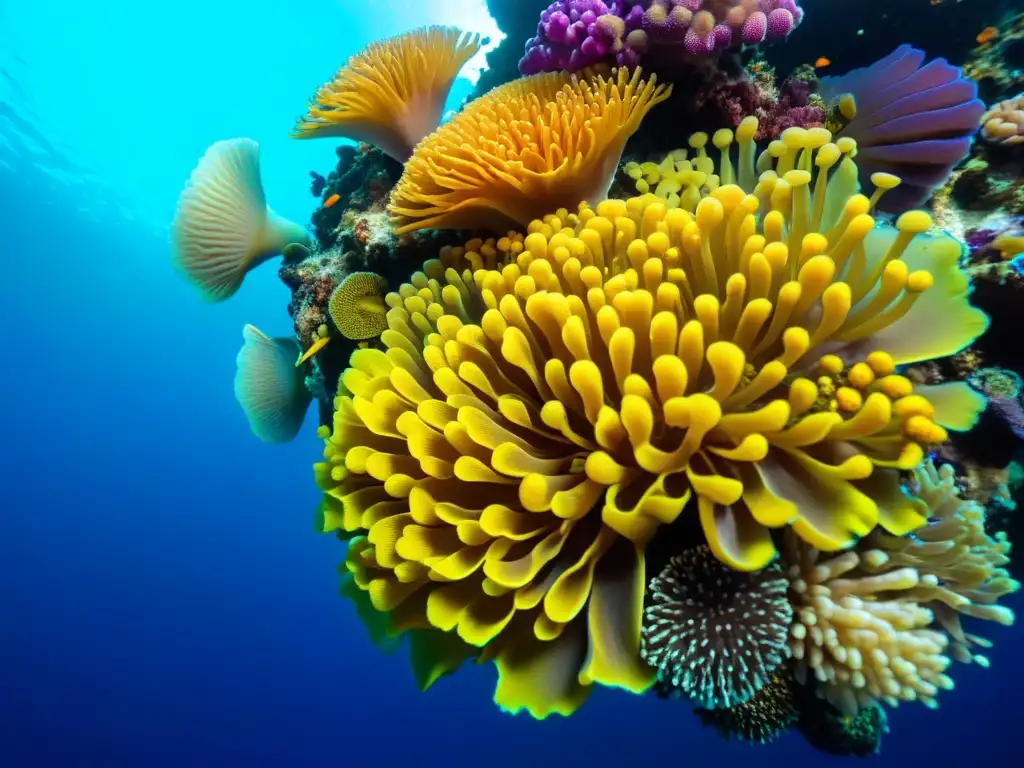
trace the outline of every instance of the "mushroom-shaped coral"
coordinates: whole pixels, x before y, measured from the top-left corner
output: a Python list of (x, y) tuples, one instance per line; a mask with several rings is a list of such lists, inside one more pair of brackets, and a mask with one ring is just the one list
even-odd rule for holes
[(620, 68), (610, 76), (560, 73), (524, 78), (497, 88), (473, 102), (419, 145), (391, 196), (389, 211), (397, 234), (430, 227), (454, 229), (488, 227), (499, 233), (527, 223), (563, 206), (575, 207), (583, 200), (594, 204), (607, 193), (626, 140), (634, 133), (649, 110), (669, 96), (670, 88), (656, 85), (656, 78), (645, 80), (638, 69), (631, 74)]
[(646, 662), (657, 670), (659, 692), (674, 697), (685, 694), (706, 709), (730, 708), (748, 701), (769, 682), (773, 673), (788, 654), (786, 640), (793, 611), (787, 598), (788, 580), (772, 567), (756, 573), (738, 572), (721, 563), (705, 545), (673, 557), (660, 574), (651, 581), (642, 627), (642, 653)]
[(894, 706), (900, 702), (918, 700), (934, 708), (938, 691), (952, 689), (953, 681), (944, 673), (951, 660), (946, 654), (949, 640), (945, 633), (930, 627), (935, 618), (932, 611), (916, 602), (913, 591), (921, 584), (921, 575), (910, 566), (874, 576), (864, 566), (884, 561), (884, 555), (876, 551), (861, 553), (854, 550), (827, 556), (787, 533), (785, 559), (788, 564), (795, 614), (790, 643), (795, 663), (795, 676), (799, 683), (813, 685), (817, 694), (848, 716), (881, 701)]
[(328, 306), (328, 312), (335, 326), (342, 335), (351, 340), (363, 340), (378, 337), (387, 327), (386, 313), (388, 309), (383, 298), (387, 286), (383, 278), (375, 273), (369, 272), (356, 272), (348, 275), (340, 285), (332, 292)]
[(465, 33), (455, 28), (434, 26), (415, 30), (393, 38), (377, 41), (350, 58), (331, 80), (319, 88), (308, 107), (308, 114), (298, 120), (292, 134), (294, 138), (341, 137), (372, 144), (402, 163), (409, 158), (417, 144), (440, 123), (448, 94), (460, 70), (481, 49), (480, 35)]
[(896, 174), (904, 181), (899, 190), (887, 195), (882, 208), (893, 211), (902, 211), (923, 203), (935, 189), (946, 181), (954, 166), (967, 155), (985, 107), (977, 98), (977, 85), (943, 59), (936, 59), (923, 66), (925, 53), (905, 44), (869, 67), (854, 70), (840, 77), (822, 79), (822, 95), (826, 101), (838, 103), (845, 119), (850, 120), (840, 135), (856, 139), (859, 148), (857, 160), (864, 183), (876, 171)]
[[(693, 215), (652, 195), (561, 212), (531, 223), (520, 253), (511, 238), (446, 250), (386, 300), (390, 308), (380, 349), (357, 350), (351, 358), (316, 478), (324, 493), (322, 527), (354, 537), (346, 561), (355, 583), (401, 626), (433, 627), (456, 635), (500, 667), (497, 702), (541, 716), (575, 709), (593, 683), (644, 691), (654, 674), (640, 659), (646, 545), (660, 526), (674, 521), (692, 498), (714, 555), (737, 570), (760, 571), (777, 554), (769, 528), (789, 526), (818, 549), (841, 550), (878, 525), (899, 536), (925, 523), (926, 504), (901, 492), (898, 471), (918, 465), (926, 447), (947, 437), (937, 422), (969, 428), (985, 401), (964, 384), (943, 392), (934, 405), (894, 365), (954, 353), (985, 329), (985, 317), (969, 306), (955, 239), (922, 235), (930, 222), (924, 213), (902, 218), (897, 227), (875, 227), (868, 198), (848, 193), (857, 168), (828, 172), (844, 153), (821, 134), (791, 139), (752, 196), (727, 183), (700, 200)], [(741, 165), (753, 163), (753, 150), (741, 145)], [(813, 196), (809, 187), (815, 162), (819, 169)]]
[(263, 441), (269, 443), (281, 443), (291, 441), (299, 432), (312, 397), (305, 385), (304, 375), (295, 362), (301, 351), (298, 342), (292, 337), (270, 338), (252, 325), (245, 325), (243, 332), (244, 344), (237, 356), (234, 389), (236, 399), (244, 411), (252, 432)]
[(171, 231), (172, 256), (177, 267), (210, 301), (226, 300), (237, 291), (248, 271), (279, 254), (291, 243), (308, 245), (311, 239), (302, 227), (273, 213), (266, 203), (259, 167), (259, 145), (251, 139), (241, 138), (217, 142), (209, 147), (192, 173), (178, 200)]
[(996, 103), (985, 112), (981, 119), (981, 135), (990, 142), (996, 144), (1010, 146), (1024, 143), (1024, 92), (1012, 98)]
[(696, 709), (695, 712), (703, 724), (714, 728), (722, 736), (727, 739), (734, 737), (752, 743), (769, 743), (793, 726), (799, 718), (793, 683), (788, 672), (778, 669), (773, 675), (770, 681), (749, 700), (726, 709)]
[(1019, 590), (1020, 583), (1011, 578), (1005, 567), (1009, 562), (1010, 545), (1005, 534), (989, 535), (985, 529), (985, 508), (975, 502), (961, 499), (957, 491), (954, 469), (950, 464), (937, 468), (929, 461), (914, 470), (915, 494), (929, 506), (929, 523), (910, 536), (898, 538), (875, 531), (861, 546), (874, 548), (864, 560), (865, 571), (881, 575), (911, 567), (919, 576), (918, 584), (905, 594), (932, 610), (938, 623), (950, 636), (949, 654), (958, 661), (988, 666), (987, 658), (974, 652), (972, 646), (988, 648), (992, 643), (975, 635), (965, 633), (961, 625), (961, 616), (1012, 626), (1015, 614), (1008, 607), (996, 604), (1000, 599)]

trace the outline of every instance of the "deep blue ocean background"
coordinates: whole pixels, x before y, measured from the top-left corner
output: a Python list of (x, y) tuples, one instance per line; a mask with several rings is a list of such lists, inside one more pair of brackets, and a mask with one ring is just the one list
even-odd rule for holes
[[(231, 302), (208, 306), (171, 270), (166, 230), (179, 189), (206, 146), (217, 139), (247, 135), (261, 142), (267, 199), (280, 213), (304, 222), (314, 208), (306, 172), (334, 167), (333, 142), (291, 142), (286, 132), (316, 85), (369, 40), (435, 21), (487, 29), (478, 2), (183, 0), (167, 3), (0, 0), (0, 331), (3, 354), (0, 411), (0, 766), (394, 766), (436, 762), (445, 766), (692, 765), (839, 765), (790, 735), (769, 748), (727, 744), (699, 725), (686, 706), (599, 689), (575, 716), (541, 721), (501, 714), (490, 702), (495, 673), (490, 666), (464, 669), (420, 695), (402, 653), (386, 657), (372, 647), (350, 604), (337, 597), (341, 543), (311, 528), (318, 496), (310, 469), (320, 450), (312, 417), (292, 444), (267, 447), (251, 436), (230, 385), (244, 322), (276, 335), (289, 332), (287, 293), (270, 264), (254, 272)], [(897, 710), (877, 766), (1014, 765), (1021, 752), (1022, 629), (985, 628), (996, 642), (990, 670), (960, 665), (953, 670), (958, 685), (935, 713), (913, 704)]]

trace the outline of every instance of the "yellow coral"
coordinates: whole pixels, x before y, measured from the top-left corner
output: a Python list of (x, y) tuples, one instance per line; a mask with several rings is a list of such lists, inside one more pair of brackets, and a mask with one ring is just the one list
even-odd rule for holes
[(348, 275), (345, 279), (332, 293), (329, 300), (328, 311), (334, 324), (342, 335), (349, 339), (360, 340), (377, 337), (387, 326), (386, 316), (387, 308), (382, 298), (387, 286), (385, 280), (374, 272), (356, 272)]
[(449, 91), (460, 70), (480, 49), (481, 39), (479, 35), (462, 32), (456, 28), (434, 26), (420, 29), (392, 38), (375, 42), (349, 59), (332, 80), (319, 88), (308, 107), (308, 114), (298, 120), (292, 134), (294, 138), (342, 137), (373, 144), (395, 159), (405, 161), (422, 138), (438, 127)]
[(489, 228), (500, 232), (511, 226), (522, 226), (562, 206), (576, 206), (582, 199), (596, 204), (607, 192), (626, 140), (634, 133), (649, 110), (669, 96), (672, 88), (656, 84), (656, 78), (643, 79), (639, 68), (630, 74), (622, 68), (608, 77), (590, 72), (542, 74), (508, 83), (478, 98), (419, 145), (391, 195), (389, 210), (395, 230), (399, 234), (422, 228)]
[[(500, 672), (498, 704), (538, 715), (575, 710), (593, 683), (643, 691), (652, 678), (638, 657), (647, 541), (694, 499), (710, 546), (720, 559), (738, 570), (759, 570), (776, 555), (769, 529), (788, 526), (818, 550), (841, 550), (879, 525), (899, 536), (925, 523), (926, 503), (902, 493), (898, 472), (921, 463), (925, 445), (946, 439), (942, 424), (961, 429), (972, 424), (985, 401), (964, 386), (917, 387), (894, 371), (899, 363), (954, 353), (982, 331), (985, 317), (969, 306), (956, 240), (924, 235), (930, 222), (924, 213), (906, 214), (895, 227), (874, 227), (868, 198), (848, 192), (846, 174), (830, 180), (825, 166), (810, 192), (811, 173), (792, 166), (781, 177), (763, 174), (755, 195), (724, 183), (700, 200), (692, 213), (651, 195), (562, 211), (533, 222), (525, 239), (504, 238), (446, 250), (392, 295), (381, 350), (357, 350), (342, 378), (333, 427), (315, 476), (325, 492), (322, 527), (353, 537), (346, 566), (378, 611), (392, 614), (394, 628), (435, 628), (461, 637), (464, 654), (495, 660)], [(814, 165), (817, 155), (853, 154), (827, 142), (776, 157), (780, 165)]]

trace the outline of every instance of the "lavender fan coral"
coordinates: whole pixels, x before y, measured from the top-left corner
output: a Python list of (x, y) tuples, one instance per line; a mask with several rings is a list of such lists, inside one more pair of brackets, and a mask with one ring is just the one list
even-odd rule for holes
[(875, 172), (888, 172), (901, 177), (902, 184), (885, 197), (880, 207), (896, 213), (922, 204), (936, 187), (945, 182), (953, 167), (967, 155), (986, 106), (977, 99), (977, 85), (964, 77), (961, 70), (938, 58), (923, 66), (925, 52), (904, 44), (886, 57), (867, 67), (854, 70), (843, 76), (822, 79), (822, 95), (827, 102), (835, 102), (848, 93), (854, 99), (841, 104), (841, 111), (850, 121), (840, 135), (855, 138), (858, 148), (857, 160), (863, 185)]
[(537, 35), (527, 42), (525, 55), (518, 65), (525, 76), (547, 71), (578, 70), (606, 60), (614, 60), (619, 66), (634, 66), (652, 46), (671, 45), (690, 55), (707, 55), (728, 49), (784, 39), (803, 19), (803, 11), (795, 0), (609, 0), (555, 0), (541, 15)]

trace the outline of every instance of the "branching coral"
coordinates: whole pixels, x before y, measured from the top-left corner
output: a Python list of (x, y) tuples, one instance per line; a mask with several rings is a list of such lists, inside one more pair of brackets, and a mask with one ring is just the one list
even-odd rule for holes
[(521, 79), (496, 89), (473, 102), (419, 145), (391, 196), (389, 208), (397, 234), (424, 228), (459, 228), (488, 227), (497, 232), (524, 225), (550, 211), (585, 200), (594, 203), (607, 193), (624, 145), (650, 109), (669, 96), (671, 89), (656, 85), (656, 78), (643, 79), (639, 69), (631, 74), (621, 68), (609, 77), (592, 74), (547, 74)]
[(798, 682), (814, 684), (818, 693), (848, 716), (881, 700), (894, 706), (901, 701), (917, 700), (935, 707), (937, 692), (953, 688), (953, 681), (944, 673), (951, 660), (946, 655), (949, 639), (942, 631), (930, 628), (935, 618), (930, 610), (914, 601), (913, 591), (922, 579), (913, 568), (906, 567), (879, 575), (868, 575), (862, 572), (868, 562), (884, 563), (883, 553), (849, 551), (829, 557), (804, 544), (791, 535), (786, 535), (789, 550), (785, 555), (790, 574), (795, 613), (790, 642)]
[(988, 109), (981, 118), (981, 135), (987, 140), (993, 143), (1005, 146), (1011, 146), (1024, 143), (1024, 92), (1012, 98), (997, 103)]
[(292, 134), (294, 138), (341, 137), (371, 143), (398, 161), (405, 161), (418, 143), (439, 125), (448, 94), (460, 70), (481, 48), (480, 35), (465, 33), (455, 28), (434, 26), (415, 30), (397, 37), (375, 42), (349, 59), (332, 80), (319, 88), (308, 107), (308, 114), (298, 120)]
[[(726, 183), (698, 201), (694, 214), (650, 196), (561, 212), (532, 223), (522, 244), (508, 238), (445, 251), (387, 299), (390, 309), (379, 348), (354, 352), (316, 477), (324, 492), (322, 526), (353, 538), (346, 562), (354, 581), (398, 627), (433, 627), (458, 636), (472, 654), (495, 660), (501, 672), (496, 701), (541, 716), (575, 709), (593, 683), (644, 691), (653, 676), (639, 657), (646, 544), (661, 525), (674, 521), (692, 498), (714, 555), (734, 568), (756, 572), (776, 555), (769, 529), (788, 525), (817, 548), (841, 549), (879, 524), (897, 536), (925, 523), (925, 503), (901, 493), (898, 471), (919, 464), (925, 446), (947, 437), (937, 422), (966, 429), (984, 402), (966, 386), (917, 391), (893, 366), (957, 351), (984, 329), (984, 317), (969, 307), (956, 241), (921, 234), (930, 224), (923, 213), (903, 217), (896, 228), (875, 227), (869, 199), (851, 193), (856, 167), (827, 172), (845, 154), (824, 135), (805, 133), (785, 144), (753, 194)], [(753, 150), (743, 144), (737, 176), (753, 177)], [(815, 162), (819, 169), (814, 195), (809, 187)]]
[(717, 732), (727, 739), (733, 737), (752, 743), (767, 743), (773, 741), (797, 722), (799, 715), (795, 700), (794, 685), (788, 673), (780, 670), (774, 674), (769, 682), (748, 701), (726, 709), (696, 709), (695, 712), (704, 724), (714, 727)]
[(1020, 589), (1020, 584), (1011, 578), (1004, 567), (1009, 561), (1010, 544), (1002, 533), (992, 537), (985, 531), (985, 509), (976, 503), (958, 497), (953, 466), (945, 465), (937, 469), (930, 461), (914, 470), (915, 494), (928, 505), (930, 522), (909, 537), (897, 538), (875, 531), (865, 544), (885, 554), (884, 562), (874, 555), (865, 562), (866, 570), (875, 573), (889, 573), (898, 569), (912, 568), (919, 576), (919, 582), (908, 595), (934, 612), (937, 622), (951, 637), (949, 652), (955, 660), (968, 663), (972, 661), (988, 666), (985, 657), (973, 652), (971, 646), (990, 647), (990, 643), (982, 638), (963, 632), (960, 616), (995, 622), (1004, 626), (1013, 625), (1015, 615), (1009, 608), (996, 604), (1001, 598)]
[(958, 497), (951, 465), (936, 469), (930, 461), (914, 469), (913, 496), (926, 505), (930, 523), (901, 538), (876, 530), (853, 550), (829, 558), (788, 536), (786, 554), (796, 615), (790, 641), (799, 682), (815, 681), (818, 693), (848, 715), (880, 701), (892, 704), (916, 699), (934, 707), (937, 691), (952, 688), (952, 682), (945, 673), (950, 659), (987, 665), (986, 658), (971, 651), (972, 646), (990, 647), (986, 640), (964, 632), (959, 616), (992, 621), (1009, 627), (1014, 621), (1013, 612), (996, 601), (1020, 588), (1003, 567), (1008, 561), (1009, 546), (1003, 535), (993, 538), (986, 533), (984, 508)]
[(793, 611), (786, 597), (788, 582), (776, 569), (769, 568), (757, 573), (738, 572), (719, 562), (707, 547), (702, 546), (676, 556), (650, 584), (642, 628), (642, 653), (646, 662), (657, 669), (660, 689), (670, 696), (685, 695), (709, 709), (734, 707), (749, 700), (769, 682), (773, 673), (787, 655), (786, 638)]
[(224, 301), (237, 291), (248, 271), (279, 254), (291, 243), (309, 245), (310, 239), (302, 227), (273, 213), (267, 205), (260, 175), (258, 143), (249, 139), (233, 139), (215, 143), (207, 149), (179, 197), (171, 231), (172, 256), (176, 266), (211, 301)]
[(575, 71), (609, 59), (621, 66), (633, 67), (654, 46), (676, 46), (680, 55), (703, 56), (727, 49), (783, 40), (802, 21), (803, 12), (795, 0), (607, 0), (555, 0), (541, 15), (536, 36), (527, 42), (525, 54), (519, 64), (520, 71), (526, 75), (563, 70)]
[(884, 206), (893, 211), (901, 211), (923, 203), (935, 188), (944, 183), (955, 165), (966, 156), (985, 108), (977, 98), (977, 85), (961, 75), (961, 70), (940, 59), (924, 64), (925, 52), (904, 45), (869, 67), (855, 70), (838, 78), (822, 78), (822, 95), (828, 102), (840, 102), (843, 115), (850, 120), (840, 135), (856, 139), (859, 149), (858, 162), (864, 182), (876, 171), (897, 174), (904, 182), (896, 193), (887, 196)]

